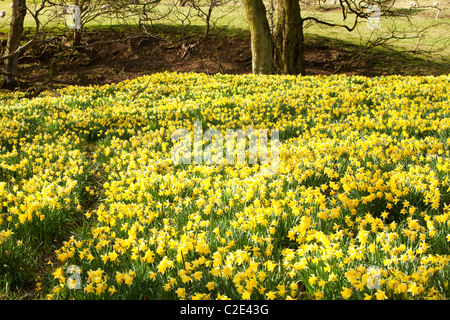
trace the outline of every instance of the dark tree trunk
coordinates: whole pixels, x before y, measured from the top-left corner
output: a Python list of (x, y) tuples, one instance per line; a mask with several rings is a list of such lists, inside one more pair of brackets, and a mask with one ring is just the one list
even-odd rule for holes
[[(75, 27), (73, 31), (73, 39), (72, 44), (73, 46), (77, 46), (81, 45), (82, 30)], [(76, 0), (75, 3), (75, 5), (79, 6), (80, 10), (81, 10), (80, 15), (84, 10), (88, 10), (89, 1), (83, 0)]]
[(81, 41), (82, 33), (81, 29), (74, 29), (73, 40), (72, 44), (73, 46), (77, 46), (81, 45)]
[(252, 66), (252, 70), (253, 74), (274, 74), (273, 46), (273, 41), (270, 30), (266, 14), (266, 9), (262, 1), (263, 0), (243, 0), (251, 35)]
[(291, 74), (295, 75), (300, 74), (305, 75), (304, 51), (303, 22), (300, 12), (300, 8), (298, 0), (279, 0), (278, 5), (278, 22), (275, 40), (275, 62), (278, 73), (285, 74)]
[(5, 55), (15, 54), (11, 57), (5, 60), (4, 65), (3, 71), (4, 73), (1, 80), (1, 87), (7, 89), (12, 89), (16, 88), (19, 84), (17, 77), (18, 77), (18, 71), (19, 53), (14, 54), (20, 45), (21, 38), (23, 33), (23, 27), (27, 9), (26, 4), (26, 0), (14, 0), (13, 4), (11, 21), (8, 36), (7, 45)]

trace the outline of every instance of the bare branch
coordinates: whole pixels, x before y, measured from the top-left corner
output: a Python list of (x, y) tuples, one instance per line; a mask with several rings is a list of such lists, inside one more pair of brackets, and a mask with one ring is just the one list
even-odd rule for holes
[(355, 17), (354, 23), (353, 26), (349, 26), (340, 24), (332, 23), (319, 19), (315, 17), (307, 17), (302, 19), (304, 20), (302, 21), (313, 21), (320, 24), (326, 25), (332, 27), (339, 27), (347, 29), (348, 31), (352, 31), (356, 28), (358, 21), (358, 17)]

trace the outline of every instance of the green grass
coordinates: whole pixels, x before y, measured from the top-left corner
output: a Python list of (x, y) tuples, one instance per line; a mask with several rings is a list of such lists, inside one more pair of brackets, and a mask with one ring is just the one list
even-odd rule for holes
[[(430, 27), (434, 25), (438, 22), (439, 24), (429, 30), (426, 37), (421, 40), (424, 46), (428, 47), (432, 45), (444, 35), (450, 22), (449, 16), (445, 15), (450, 9), (444, 9), (440, 19), (434, 19), (436, 9), (432, 8), (426, 8), (416, 14), (413, 10), (409, 10), (409, 1), (396, 1), (396, 9), (405, 11), (406, 14), (413, 12), (411, 22), (418, 27)], [(183, 7), (177, 6), (173, 8), (165, 4), (156, 7), (156, 10), (152, 17), (156, 19), (154, 22), (158, 24), (173, 25), (181, 27), (186, 26), (202, 26), (206, 22), (189, 6)], [(211, 26), (217, 28), (248, 29), (245, 13), (241, 4), (237, 3), (229, 4), (214, 8), (211, 20)], [(314, 24), (307, 28), (307, 34), (318, 34), (341, 40), (352, 41), (356, 43), (367, 40), (375, 35), (367, 28), (365, 21), (362, 21), (354, 32), (347, 32), (341, 28), (337, 27), (330, 27)], [(326, 8), (333, 8), (333, 10), (324, 10), (309, 7), (305, 10), (302, 10), (302, 16), (306, 18), (311, 16), (319, 18), (329, 22), (351, 26), (353, 22), (351, 15), (344, 22), (341, 10), (336, 6), (323, 5)], [(389, 33), (393, 29), (394, 23), (397, 30), (405, 30), (409, 31), (414, 28), (410, 24), (406, 18), (401, 16), (387, 18), (382, 17), (380, 34)], [(86, 25), (91, 26), (105, 26), (119, 24), (125, 22), (117, 19), (98, 19)], [(0, 4), (0, 10), (6, 10), (6, 17), (10, 16), (11, 10), (9, 2), (4, 2)], [(25, 28), (34, 28), (34, 21), (29, 13), (25, 20)], [(4, 17), (0, 23), (0, 31), (5, 32), (8, 28), (8, 20)], [(403, 42), (401, 43), (409, 48), (416, 45), (415, 40)], [(443, 6), (450, 7), (450, 1), (441, 1)], [(59, 20), (59, 26), (65, 27), (61, 19)], [(446, 48), (445, 54), (450, 54), (450, 49)], [(135, 21), (126, 21), (126, 22), (134, 25)], [(201, 8), (206, 11), (206, 7)], [(429, 14), (420, 14), (426, 12)]]
[[(412, 50), (420, 44), (419, 48), (423, 50), (442, 50), (442, 56), (450, 56), (450, 47), (447, 45), (449, 40), (447, 31), (450, 24), (450, 18), (437, 19), (439, 20), (417, 16), (409, 20), (405, 17), (382, 17), (379, 30), (372, 31), (367, 26), (366, 21), (361, 21), (353, 32), (348, 32), (344, 29), (340, 27), (330, 27), (317, 24), (313, 24), (307, 27), (306, 32), (306, 37), (310, 35), (321, 35), (338, 40), (350, 42), (357, 44), (365, 44), (369, 40), (373, 41), (380, 37), (390, 37), (394, 32), (401, 36), (412, 37), (412, 39), (392, 40), (392, 44), (400, 49), (407, 50)], [(303, 12), (304, 16), (313, 16), (332, 23), (343, 24), (341, 11), (328, 11), (326, 12)], [(351, 27), (354, 21), (349, 18), (345, 25)], [(426, 29), (426, 33), (420, 33), (420, 37), (413, 37), (422, 29)]]

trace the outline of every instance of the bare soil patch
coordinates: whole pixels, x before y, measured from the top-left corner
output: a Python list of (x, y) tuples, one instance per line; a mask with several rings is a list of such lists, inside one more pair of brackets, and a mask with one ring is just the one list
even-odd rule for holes
[[(53, 69), (53, 76), (49, 86), (54, 87), (73, 85), (101, 85), (114, 83), (148, 74), (163, 72), (194, 72), (210, 74), (244, 74), (251, 73), (251, 53), (249, 36), (237, 35), (212, 35), (188, 50), (185, 48), (199, 41), (200, 35), (188, 36), (183, 38), (170, 36), (165, 38), (146, 36), (132, 38), (124, 41), (92, 46), (75, 50), (66, 50), (54, 45), (36, 47), (23, 55), (20, 60), (20, 80), (24, 83), (24, 87), (37, 86), (48, 79), (50, 70)], [(312, 40), (307, 38), (305, 42), (305, 51), (306, 71), (308, 75), (330, 75), (336, 73), (371, 76), (391, 74), (437, 74), (449, 72), (437, 66), (433, 69), (421, 70), (412, 68), (405, 68), (405, 62), (399, 61), (400, 57), (387, 57), (379, 54), (357, 55), (357, 49), (348, 47), (344, 44), (338, 45), (331, 40), (325, 38)], [(106, 30), (87, 30), (82, 40), (84, 44), (125, 38), (120, 29), (110, 29)], [(61, 41), (70, 44), (70, 39), (66, 36)], [(7, 35), (0, 35), (3, 39)], [(395, 68), (396, 63), (400, 68)]]

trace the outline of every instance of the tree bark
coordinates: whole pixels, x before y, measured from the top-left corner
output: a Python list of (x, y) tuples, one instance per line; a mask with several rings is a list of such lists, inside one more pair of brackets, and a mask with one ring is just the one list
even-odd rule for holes
[[(81, 45), (81, 41), (82, 33), (81, 29), (79, 29), (75, 28), (73, 31), (73, 39), (72, 44), (73, 46), (77, 46)], [(75, 3), (75, 5), (79, 6), (82, 13), (86, 8), (85, 7), (86, 4), (89, 5), (89, 1), (81, 0), (76, 0)]]
[(82, 32), (81, 29), (74, 29), (72, 45), (74, 46), (78, 46), (81, 45)]
[(278, 24), (275, 39), (275, 62), (278, 73), (295, 75), (300, 74), (305, 75), (304, 49), (303, 22), (301, 16), (299, 2), (298, 0), (278, 0)]
[[(26, 4), (26, 0), (13, 0), (12, 14), (10, 26), (8, 35), (7, 44), (5, 55), (9, 55), (14, 53), (19, 48), (21, 39), (23, 33), (24, 25), (24, 21), (26, 14), (27, 9)], [(18, 74), (18, 70), (19, 52), (11, 57), (5, 60), (3, 69), (4, 73), (2, 77), (1, 83), (0, 87), (7, 89), (12, 89), (16, 88), (19, 84), (17, 78)]]
[(275, 69), (274, 67), (273, 50), (273, 42), (266, 14), (266, 9), (262, 1), (263, 0), (243, 0), (243, 4), (245, 8), (247, 19), (249, 25), (251, 36), (252, 66), (252, 74), (273, 74)]

